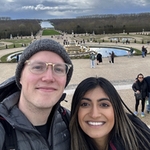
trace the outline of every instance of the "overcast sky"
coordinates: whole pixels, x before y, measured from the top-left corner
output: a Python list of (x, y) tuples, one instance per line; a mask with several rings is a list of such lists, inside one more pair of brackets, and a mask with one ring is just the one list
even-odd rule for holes
[(0, 0), (0, 17), (11, 17), (11, 19), (46, 19), (67, 18), (75, 18), (78, 16), (92, 15), (99, 14), (124, 14), (129, 13), (127, 14), (136, 13), (141, 13), (150, 12), (150, 0)]

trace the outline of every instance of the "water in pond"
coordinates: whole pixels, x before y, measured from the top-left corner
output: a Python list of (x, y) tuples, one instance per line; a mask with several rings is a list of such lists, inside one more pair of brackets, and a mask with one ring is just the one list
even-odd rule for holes
[(119, 49), (109, 48), (90, 48), (91, 51), (96, 51), (97, 53), (101, 53), (102, 55), (102, 57), (108, 57), (110, 52), (111, 54), (113, 50), (113, 52), (114, 52), (116, 56), (123, 56), (127, 55), (128, 51)]
[(42, 23), (41, 21), (41, 27), (44, 28), (54, 28), (54, 25), (53, 27), (51, 23), (47, 21), (43, 21)]
[(117, 38), (119, 37), (115, 37), (111, 38), (108, 39), (111, 39), (113, 41), (123, 40), (121, 41), (125, 40), (123, 41), (129, 40), (129, 41), (134, 39), (130, 37), (123, 37)]

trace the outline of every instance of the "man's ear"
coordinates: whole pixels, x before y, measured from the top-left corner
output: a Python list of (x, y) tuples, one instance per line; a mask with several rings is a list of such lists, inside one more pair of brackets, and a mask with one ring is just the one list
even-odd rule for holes
[(22, 85), (21, 78), (20, 80), (20, 84)]
[(19, 81), (22, 86), (22, 78), (20, 76), (20, 81)]

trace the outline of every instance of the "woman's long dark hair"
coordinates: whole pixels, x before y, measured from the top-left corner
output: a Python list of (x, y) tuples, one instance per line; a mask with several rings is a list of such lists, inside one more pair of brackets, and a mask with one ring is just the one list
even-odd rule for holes
[(78, 121), (78, 112), (81, 100), (85, 93), (92, 89), (96, 88), (98, 86), (102, 88), (109, 98), (114, 110), (115, 122), (114, 126), (111, 132), (110, 133), (109, 139), (107, 144), (114, 139), (120, 139), (120, 141), (124, 147), (125, 150), (140, 150), (140, 146), (141, 147), (145, 150), (147, 149), (148, 150), (146, 146), (142, 142), (138, 142), (140, 141), (137, 136), (137, 132), (144, 140), (144, 141), (148, 142), (148, 140), (144, 137), (143, 133), (139, 130), (137, 128), (131, 121), (125, 112), (124, 109), (123, 104), (133, 116), (136, 117), (125, 104), (112, 84), (107, 80), (101, 77), (97, 78), (98, 77), (91, 77), (84, 80), (79, 84), (74, 93), (71, 108), (71, 119), (70, 123), (71, 143), (71, 150), (96, 150), (98, 149), (96, 144), (93, 140), (93, 139), (86, 135), (80, 127)]

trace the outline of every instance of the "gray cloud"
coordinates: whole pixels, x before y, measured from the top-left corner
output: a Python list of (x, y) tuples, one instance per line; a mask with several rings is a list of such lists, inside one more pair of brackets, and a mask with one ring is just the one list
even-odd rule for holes
[(150, 12), (150, 1), (148, 0), (126, 0), (122, 1), (118, 0), (66, 0), (25, 0), (27, 1), (21, 0), (1, 0), (0, 11), (1, 18), (1, 16), (5, 16), (17, 19), (27, 18), (32, 19), (34, 18), (41, 19), (61, 18), (69, 18), (67, 17), (73, 18), (77, 16), (87, 15), (98, 14), (110, 14), (131, 13), (135, 13)]

